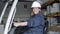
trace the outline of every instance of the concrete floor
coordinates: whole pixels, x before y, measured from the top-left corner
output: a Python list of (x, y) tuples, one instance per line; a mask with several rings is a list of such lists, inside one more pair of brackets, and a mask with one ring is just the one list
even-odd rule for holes
[[(0, 34), (4, 34), (4, 25), (0, 25)], [(9, 34), (13, 34), (13, 33), (15, 29), (14, 27), (13, 30), (12, 28)]]
[(4, 31), (4, 25), (0, 25), (0, 34), (3, 34), (4, 33), (3, 29)]
[[(4, 25), (0, 25), (0, 34), (3, 34), (4, 32)], [(48, 34), (60, 34), (60, 32), (55, 32), (49, 31)], [(15, 29), (17, 28), (12, 28), (9, 34), (13, 34)]]

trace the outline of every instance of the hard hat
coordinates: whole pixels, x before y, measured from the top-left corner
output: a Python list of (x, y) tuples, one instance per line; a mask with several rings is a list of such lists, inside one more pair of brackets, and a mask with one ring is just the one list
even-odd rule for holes
[(33, 1), (31, 8), (36, 7), (40, 7), (41, 9), (41, 4), (39, 2), (35, 1), (34, 3)]

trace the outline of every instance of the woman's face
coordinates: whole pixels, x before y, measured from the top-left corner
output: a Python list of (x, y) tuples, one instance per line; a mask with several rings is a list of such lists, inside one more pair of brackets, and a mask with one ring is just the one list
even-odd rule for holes
[(33, 13), (36, 14), (37, 14), (41, 11), (38, 7), (34, 7), (33, 9)]

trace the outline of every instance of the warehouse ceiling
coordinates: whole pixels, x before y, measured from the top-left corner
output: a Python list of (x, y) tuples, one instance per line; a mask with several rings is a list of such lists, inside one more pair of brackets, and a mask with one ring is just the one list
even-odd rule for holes
[[(37, 1), (35, 0), (17, 0), (20, 2), (32, 1)], [(0, 0), (0, 2), (5, 2), (10, 0)], [(45, 2), (49, 0), (37, 0), (40, 1)]]
[(21, 2), (26, 1), (36, 1), (34, 0), (19, 0), (20, 2), (23, 1)]
[[(17, 0), (21, 2), (22, 1), (36, 1), (34, 0)], [(10, 0), (0, 0), (0, 2), (3, 2), (8, 1)]]
[[(36, 0), (18, 0), (19, 2), (33, 2), (33, 1), (36, 1)], [(1, 3), (4, 3), (6, 2), (9, 1), (9, 0), (0, 0), (0, 5)], [(49, 0), (37, 0), (37, 1), (42, 1), (42, 4)], [(11, 1), (11, 0), (10, 0)]]

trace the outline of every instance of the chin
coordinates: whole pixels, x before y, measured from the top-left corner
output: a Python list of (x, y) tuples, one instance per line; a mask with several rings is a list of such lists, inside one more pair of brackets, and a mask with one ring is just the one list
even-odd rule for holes
[(34, 13), (37, 14), (39, 13)]

